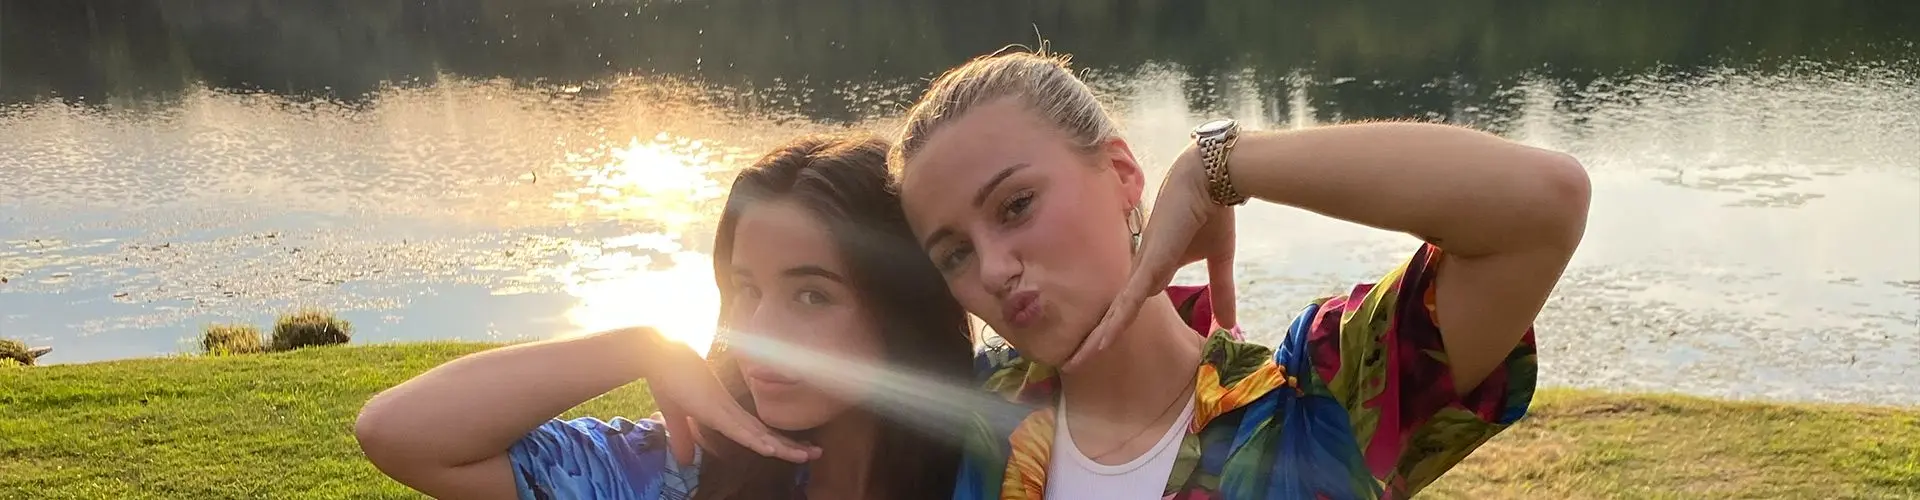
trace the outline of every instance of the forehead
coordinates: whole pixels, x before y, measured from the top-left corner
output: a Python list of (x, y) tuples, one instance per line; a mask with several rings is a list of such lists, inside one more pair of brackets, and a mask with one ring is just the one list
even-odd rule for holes
[(1067, 151), (1064, 135), (1032, 114), (1017, 99), (1001, 99), (972, 109), (932, 134), (903, 171), (901, 182), (902, 203), (918, 236), (935, 229), (929, 225), (942, 215), (970, 208), (979, 188), (1007, 167), (1024, 163), (1036, 167)]
[(750, 204), (740, 215), (735, 231), (730, 265), (737, 271), (761, 273), (774, 273), (798, 266), (818, 266), (837, 273), (843, 274), (837, 245), (827, 227), (809, 210), (792, 201), (778, 200)]

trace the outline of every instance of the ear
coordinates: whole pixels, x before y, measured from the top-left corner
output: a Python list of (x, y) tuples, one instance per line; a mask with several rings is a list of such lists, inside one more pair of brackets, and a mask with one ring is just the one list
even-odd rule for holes
[(1141, 207), (1146, 181), (1144, 170), (1135, 157), (1126, 140), (1116, 137), (1108, 139), (1102, 143), (1099, 154), (1104, 166), (1116, 176), (1118, 181), (1118, 197), (1125, 202), (1126, 207)]

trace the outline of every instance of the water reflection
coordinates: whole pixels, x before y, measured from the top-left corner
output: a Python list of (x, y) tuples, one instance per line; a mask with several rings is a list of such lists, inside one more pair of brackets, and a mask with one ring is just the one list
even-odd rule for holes
[[(274, 312), (305, 304), (342, 310), (360, 329), (357, 341), (543, 338), (647, 322), (704, 351), (717, 312), (708, 254), (713, 221), (730, 174), (776, 143), (807, 132), (891, 128), (928, 74), (982, 50), (1029, 39), (1033, 23), (1079, 56), (1093, 85), (1110, 99), (1141, 159), (1157, 172), (1185, 143), (1188, 126), (1225, 114), (1266, 129), (1385, 117), (1464, 123), (1578, 156), (1594, 174), (1595, 202), (1586, 242), (1542, 319), (1542, 383), (1810, 399), (1915, 402), (1920, 386), (1920, 141), (1920, 61), (1898, 28), (1911, 2), (1853, 2), (1817, 10), (1801, 2), (1663, 3), (1627, 10), (1574, 1), (1451, 4), (1382, 0), (1328, 4), (1228, 4), (1197, 19), (1177, 3), (1076, 1), (1060, 12), (979, 9), (952, 2), (829, 3), (882, 20), (890, 8), (940, 13), (931, 27), (882, 22), (868, 32), (826, 15), (783, 21), (755, 2), (664, 3), (643, 11), (622, 3), (478, 2), (335, 8), (331, 2), (270, 2), (224, 12), (171, 3), (1, 2), (0, 182), (0, 335), (57, 347), (50, 364), (180, 352), (199, 323), (270, 320)], [(1241, 308), (1256, 337), (1276, 331), (1304, 300), (1379, 273), (1415, 242), (1283, 207), (1257, 206), (1242, 215)], [(1259, 19), (1311, 20), (1317, 30), (1248, 29)], [(254, 50), (301, 55), (256, 67)], [(103, 14), (97, 27), (66, 17), (87, 7)]]
[(579, 301), (564, 314), (568, 321), (579, 329), (561, 335), (586, 333), (639, 325), (654, 326), (668, 337), (685, 343), (704, 355), (712, 340), (719, 311), (710, 258), (705, 254), (687, 251), (671, 252), (663, 263), (653, 258), (624, 251), (605, 253), (605, 248), (620, 248), (618, 243), (608, 242), (597, 256), (581, 256), (581, 261), (560, 270), (556, 275), (566, 293)]
[[(724, 194), (724, 189), (713, 177), (726, 170), (719, 162), (737, 156), (709, 146), (706, 141), (660, 132), (647, 143), (633, 137), (624, 145), (602, 145), (584, 152), (567, 154), (564, 168), (571, 170), (570, 175), (584, 184), (575, 190), (554, 192), (555, 201), (548, 205), (570, 217), (607, 218), (658, 222), (668, 233), (676, 233), (704, 220), (703, 206)], [(521, 178), (538, 183), (537, 173), (529, 173)]]
[[(564, 264), (551, 272), (566, 293), (579, 300), (564, 315), (581, 333), (638, 325), (653, 325), (669, 337), (686, 343), (705, 354), (712, 339), (718, 307), (710, 257), (683, 244), (693, 228), (712, 225), (711, 204), (725, 193), (714, 177), (728, 171), (715, 160), (730, 157), (705, 141), (673, 136), (663, 131), (645, 143), (634, 137), (625, 146), (599, 147), (583, 153), (568, 153), (565, 164), (576, 167), (570, 175), (584, 183), (579, 189), (556, 191), (551, 207), (579, 218), (642, 221), (659, 229), (575, 246)], [(528, 174), (528, 181), (536, 182), (537, 174)]]

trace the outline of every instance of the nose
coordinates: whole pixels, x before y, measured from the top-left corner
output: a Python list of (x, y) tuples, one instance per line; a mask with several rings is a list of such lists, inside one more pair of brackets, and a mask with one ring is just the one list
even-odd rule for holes
[(996, 295), (1003, 295), (1009, 292), (1023, 272), (1023, 266), (1012, 246), (1000, 241), (977, 241), (975, 247), (980, 264), (982, 284)]
[(779, 308), (776, 301), (760, 300), (754, 300), (744, 306), (739, 315), (735, 316), (732, 328), (736, 332), (729, 332), (730, 336), (750, 335), (763, 337), (776, 335), (775, 329), (781, 325)]

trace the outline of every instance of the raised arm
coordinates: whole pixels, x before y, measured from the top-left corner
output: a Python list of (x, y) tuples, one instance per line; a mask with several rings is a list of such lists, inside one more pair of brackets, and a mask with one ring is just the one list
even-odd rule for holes
[[(1242, 133), (1227, 162), (1230, 181), (1238, 193), (1370, 226), (1413, 234), (1439, 247), (1444, 254), (1436, 280), (1435, 313), (1459, 393), (1471, 391), (1501, 363), (1529, 329), (1569, 261), (1584, 232), (1591, 188), (1584, 168), (1570, 156), (1505, 140), (1486, 133), (1453, 126), (1411, 123), (1370, 123), (1309, 128), (1295, 131)], [(1196, 151), (1188, 150), (1173, 168), (1197, 172), (1202, 168)]]
[(530, 343), (470, 355), (438, 367), (375, 396), (362, 411), (354, 429), (367, 458), (390, 477), (431, 496), (442, 498), (515, 498), (517, 489), (508, 454), (512, 447), (533, 430), (576, 405), (644, 377), (654, 381), (653, 391), (671, 393), (687, 410), (737, 440), (765, 453), (799, 461), (806, 459), (810, 451), (790, 442), (776, 440), (776, 436), (727, 398), (700, 358), (684, 345), (665, 339), (652, 329), (630, 328), (567, 339)]

